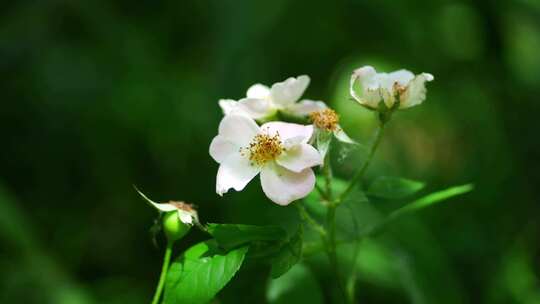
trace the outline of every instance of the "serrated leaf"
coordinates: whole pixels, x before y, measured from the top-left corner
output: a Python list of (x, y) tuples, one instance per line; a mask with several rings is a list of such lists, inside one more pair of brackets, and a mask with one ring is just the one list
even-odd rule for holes
[(164, 304), (205, 304), (212, 300), (215, 296), (231, 279), (239, 269), (248, 250), (247, 246), (242, 247), (226, 252), (220, 251), (214, 241), (207, 241), (195, 245), (190, 248), (180, 257), (173, 262), (167, 276), (164, 298)]
[(231, 249), (250, 242), (259, 241), (277, 241), (286, 239), (286, 232), (281, 227), (275, 226), (259, 226), (235, 224), (208, 224), (207, 230), (215, 239), (220, 246), (225, 249)]
[(316, 304), (323, 303), (323, 296), (321, 292), (320, 287), (314, 277), (313, 273), (304, 264), (296, 264), (284, 275), (276, 279), (270, 280), (267, 290), (266, 296), (268, 303), (273, 304), (300, 303), (305, 303)]
[(388, 199), (399, 199), (411, 196), (419, 191), (425, 187), (425, 183), (418, 181), (403, 178), (395, 177), (378, 177), (371, 183), (366, 192), (367, 195), (379, 198)]
[(291, 239), (281, 246), (280, 250), (272, 260), (272, 264), (271, 273), (272, 278), (277, 278), (284, 274), (300, 260), (302, 255), (303, 237), (303, 226), (300, 226), (298, 230), (295, 234)]

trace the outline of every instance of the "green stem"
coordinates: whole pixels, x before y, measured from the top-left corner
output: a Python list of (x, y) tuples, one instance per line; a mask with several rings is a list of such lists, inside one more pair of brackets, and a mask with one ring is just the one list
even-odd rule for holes
[(324, 227), (319, 224), (307, 211), (304, 206), (303, 203), (299, 202), (294, 205), (296, 206), (301, 217), (303, 221), (309, 223), (315, 231), (317, 231), (321, 236), (321, 237), (325, 238), (327, 233)]
[(335, 223), (336, 213), (336, 209), (337, 205), (332, 201), (328, 206), (327, 212), (327, 216), (328, 234), (326, 240), (327, 244), (326, 248), (329, 261), (331, 266), (334, 270), (339, 290), (345, 301), (346, 296), (345, 289), (343, 283), (338, 261), (336, 247), (336, 227)]
[(324, 164), (322, 170), (323, 168), (323, 173), (325, 177), (325, 185), (326, 199), (331, 200), (332, 200), (332, 173), (330, 159), (330, 148), (329, 148), (325, 156)]
[(162, 269), (158, 284), (152, 301), (152, 304), (158, 304), (161, 295), (163, 290), (170, 261), (171, 255), (172, 254), (173, 242), (169, 241), (166, 248), (163, 262)]
[[(357, 270), (356, 268), (358, 257), (360, 242), (359, 240), (355, 242), (354, 247), (352, 259), (352, 263), (351, 272), (350, 272), (346, 282), (347, 302), (351, 304), (355, 303), (355, 294), (357, 274)], [(359, 224), (357, 219), (353, 218), (354, 226), (354, 230), (358, 235), (359, 229)], [(350, 211), (352, 212), (352, 208)]]
[(378, 127), (376, 131), (374, 141), (372, 145), (365, 161), (363, 165), (357, 171), (349, 183), (347, 187), (341, 194), (336, 201), (336, 204), (340, 204), (350, 193), (353, 189), (358, 181), (363, 177), (381, 141), (386, 121), (380, 119)]

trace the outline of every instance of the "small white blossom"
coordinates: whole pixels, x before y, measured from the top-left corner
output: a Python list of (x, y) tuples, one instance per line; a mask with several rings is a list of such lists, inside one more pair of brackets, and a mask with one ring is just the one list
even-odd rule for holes
[(218, 134), (212, 141), (209, 152), (213, 159), (220, 164), (216, 180), (216, 191), (220, 196), (232, 188), (240, 192), (259, 172), (263, 191), (269, 199), (280, 205), (287, 205), (293, 201), (307, 196), (313, 189), (315, 184), (315, 176), (311, 167), (322, 164), (322, 157), (315, 148), (308, 144), (313, 132), (313, 125), (306, 126), (297, 124), (280, 122), (268, 122), (259, 127), (254, 120), (244, 115), (232, 114), (224, 117), (219, 126)]
[(320, 101), (307, 100), (307, 99), (298, 102), (309, 84), (310, 79), (307, 75), (303, 75), (296, 78), (291, 77), (282, 82), (276, 83), (270, 88), (261, 84), (256, 84), (252, 86), (247, 90), (246, 97), (237, 101), (229, 99), (223, 99), (218, 102), (225, 115), (234, 114), (241, 114), (257, 120), (262, 120), (272, 116), (278, 111), (297, 116), (305, 116), (314, 111), (318, 110), (324, 103)]
[[(421, 104), (426, 99), (426, 93), (425, 82), (434, 80), (433, 74), (423, 73), (415, 76), (412, 72), (405, 70), (400, 70), (389, 73), (377, 73), (373, 67), (369, 66), (364, 66), (354, 71), (351, 78), (350, 85), (350, 93), (354, 99), (362, 105), (371, 109), (377, 110), (382, 100), (388, 109), (392, 109), (395, 105), (402, 109)], [(357, 82), (360, 86), (360, 94), (357, 94), (354, 87)]]
[(176, 201), (170, 201), (166, 203), (157, 203), (149, 199), (149, 198), (136, 188), (135, 189), (142, 197), (146, 201), (152, 206), (161, 212), (171, 212), (176, 211), (179, 219), (182, 223), (189, 225), (198, 224), (199, 222), (197, 211), (193, 207), (193, 206), (184, 202)]

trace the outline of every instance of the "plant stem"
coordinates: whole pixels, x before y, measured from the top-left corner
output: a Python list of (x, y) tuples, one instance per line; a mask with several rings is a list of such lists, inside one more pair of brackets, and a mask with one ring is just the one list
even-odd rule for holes
[(347, 187), (340, 195), (336, 201), (336, 205), (338, 205), (348, 196), (355, 186), (358, 181), (363, 177), (381, 141), (386, 121), (380, 120), (378, 127), (375, 133), (375, 137), (372, 145), (366, 159), (364, 163), (357, 171), (349, 183)]
[(161, 273), (157, 287), (152, 301), (152, 304), (158, 304), (161, 295), (163, 290), (170, 261), (171, 255), (172, 253), (173, 243), (172, 241), (168, 241), (167, 246), (165, 252)]
[(345, 301), (346, 297), (345, 288), (344, 288), (338, 261), (336, 247), (336, 230), (335, 225), (336, 209), (337, 205), (333, 201), (328, 205), (327, 214), (327, 218), (328, 234), (326, 240), (327, 246), (327, 253), (331, 267), (334, 269), (338, 287), (343, 298)]
[(303, 221), (309, 223), (315, 231), (316, 231), (320, 234), (323, 239), (326, 237), (327, 233), (324, 227), (319, 224), (307, 211), (304, 206), (303, 203), (299, 202), (295, 204), (301, 217)]
[[(357, 240), (354, 245), (354, 247), (352, 259), (352, 263), (351, 272), (350, 272), (346, 282), (347, 302), (351, 304), (355, 303), (355, 294), (357, 274), (357, 268), (356, 270), (360, 243), (360, 240)], [(354, 226), (354, 230), (358, 235), (359, 229), (359, 224), (357, 219), (353, 217)], [(352, 208), (351, 211), (352, 213)]]
[(325, 185), (326, 199), (331, 201), (333, 197), (332, 194), (332, 173), (330, 159), (330, 148), (328, 148), (328, 150), (325, 156), (324, 164), (322, 170), (323, 168), (323, 173), (325, 177)]

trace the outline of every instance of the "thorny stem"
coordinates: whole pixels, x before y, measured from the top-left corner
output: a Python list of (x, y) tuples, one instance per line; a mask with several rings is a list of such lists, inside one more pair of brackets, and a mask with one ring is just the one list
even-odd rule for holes
[(165, 252), (161, 273), (157, 287), (152, 301), (152, 304), (158, 304), (161, 295), (163, 290), (170, 261), (171, 255), (172, 253), (173, 243), (172, 241), (168, 241), (167, 246)]

